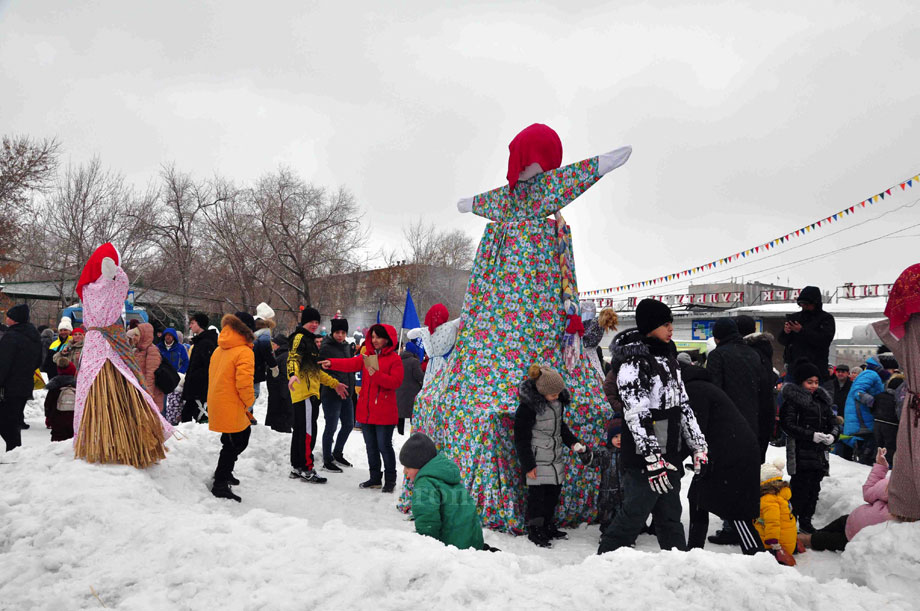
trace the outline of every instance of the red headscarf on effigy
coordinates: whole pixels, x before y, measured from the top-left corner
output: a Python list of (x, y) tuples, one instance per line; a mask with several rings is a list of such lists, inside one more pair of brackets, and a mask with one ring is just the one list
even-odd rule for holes
[(87, 262), (77, 283), (75, 291), (82, 301), (82, 290), (84, 286), (97, 280), (102, 274), (102, 263), (105, 258), (111, 258), (116, 265), (120, 265), (120, 257), (118, 251), (111, 242), (107, 242), (96, 249)]
[(543, 124), (535, 123), (521, 131), (509, 144), (509, 157), (507, 178), (509, 183), (509, 189), (513, 191), (517, 182), (519, 175), (526, 167), (533, 163), (539, 163), (544, 172), (560, 167), (562, 159), (562, 143), (557, 133), (551, 128)]
[(889, 328), (892, 335), (899, 339), (903, 338), (905, 331), (905, 325), (912, 314), (920, 312), (920, 264), (914, 264), (903, 271), (894, 284), (890, 292), (884, 314), (889, 320)]
[(437, 328), (442, 324), (448, 321), (449, 316), (448, 309), (442, 304), (438, 303), (431, 307), (426, 314), (424, 322), (430, 333), (434, 333)]

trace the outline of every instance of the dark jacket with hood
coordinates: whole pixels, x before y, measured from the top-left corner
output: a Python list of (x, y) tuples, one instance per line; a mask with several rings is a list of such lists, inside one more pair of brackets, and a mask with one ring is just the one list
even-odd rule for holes
[(193, 403), (200, 400), (203, 404), (207, 399), (209, 367), (211, 356), (217, 347), (218, 333), (212, 329), (208, 329), (190, 338), (192, 348), (184, 382), (182, 397), (184, 401)]
[(773, 343), (775, 339), (771, 333), (754, 333), (744, 337), (745, 344), (753, 348), (760, 358), (763, 378), (761, 391), (759, 395), (758, 416), (758, 428), (754, 431), (758, 437), (761, 449), (761, 461), (765, 461), (765, 452), (770, 440), (773, 436), (777, 418), (777, 389), (778, 377), (773, 368)]
[(268, 327), (254, 331), (255, 340), (253, 346), (255, 361), (254, 383), (260, 383), (268, 380), (270, 376), (270, 369), (276, 366), (276, 362), (274, 356), (271, 346), (271, 331)]
[(40, 335), (32, 324), (27, 321), (10, 326), (0, 339), (0, 397), (26, 399), (31, 398), (34, 385), (34, 372), (42, 365), (41, 340)]
[(822, 297), (819, 288), (812, 286), (807, 286), (801, 291), (798, 301), (815, 304), (816, 308), (812, 311), (803, 310), (797, 314), (798, 322), (803, 326), (800, 332), (781, 333), (777, 339), (780, 344), (785, 346), (784, 361), (788, 366), (803, 358), (816, 365), (821, 373), (821, 380), (827, 379), (827, 374), (829, 358), (829, 347), (835, 336), (835, 321), (833, 316), (823, 310)]
[(830, 395), (819, 386), (814, 393), (810, 393), (796, 383), (785, 383), (782, 389), (783, 402), (780, 414), (781, 425), (787, 436), (786, 450), (787, 472), (791, 475), (806, 472), (819, 472), (827, 474), (829, 465), (828, 452), (831, 446), (814, 442), (814, 432), (830, 434), (837, 438), (839, 431), (836, 418), (832, 412)]
[[(189, 359), (187, 351), (184, 345), (179, 342), (178, 336), (174, 328), (166, 328), (163, 333), (164, 340), (160, 342), (157, 346), (164, 360), (168, 360), (175, 370), (179, 373), (186, 373), (189, 365)], [(167, 335), (173, 337), (173, 342), (171, 346), (167, 347), (165, 341)]]
[[(396, 351), (398, 337), (395, 328), (390, 325), (382, 325), (391, 343), (377, 353), (379, 369), (371, 376), (364, 365), (363, 355), (345, 359), (330, 359), (330, 371), (348, 372), (353, 373), (360, 371), (362, 376), (362, 388), (356, 408), (356, 420), (363, 424), (386, 425), (396, 425), (398, 421), (398, 410), (395, 393), (402, 383), (404, 375), (402, 361)], [(370, 337), (366, 344), (368, 352), (374, 353)]]
[[(351, 358), (355, 355), (353, 346), (347, 342), (338, 342), (330, 334), (323, 338), (319, 353), (321, 359), (344, 359)], [(354, 392), (355, 386), (355, 373), (332, 371), (330, 369), (329, 374), (340, 382), (348, 386), (348, 394), (349, 398)]]
[(278, 375), (273, 377), (269, 372), (266, 382), (268, 397), (265, 425), (279, 432), (290, 433), (292, 429), (292, 420), (293, 416), (291, 398), (287, 385), (288, 379), (285, 372), (288, 356), (288, 347), (285, 339), (284, 345), (280, 345), (274, 352), (273, 358), (278, 370)]
[(413, 410), (416, 397), (421, 390), (423, 385), (425, 375), (421, 368), (421, 364), (416, 354), (408, 350), (404, 350), (399, 354), (402, 361), (404, 372), (404, 378), (402, 383), (397, 392), (397, 399), (399, 418), (411, 418), (413, 414)]
[(613, 357), (610, 375), (616, 379), (616, 389), (609, 388), (608, 392), (615, 392), (623, 407), (623, 418), (626, 424), (622, 433), (621, 455), (625, 468), (643, 468), (647, 466), (646, 457), (660, 455), (672, 464), (679, 465), (682, 449), (686, 447), (692, 452), (706, 451), (706, 441), (697, 423), (681, 380), (674, 345), (642, 336), (637, 329), (629, 329), (618, 334), (613, 341)]
[(725, 392), (712, 383), (710, 373), (705, 369), (692, 365), (681, 365), (681, 372), (691, 407), (708, 445), (709, 468), (703, 475), (694, 477), (689, 493), (691, 502), (725, 520), (752, 520), (758, 517), (760, 509), (760, 453), (756, 437), (743, 416)]
[(515, 414), (514, 431), (514, 443), (523, 474), (537, 468), (537, 477), (533, 479), (524, 478), (527, 485), (562, 484), (565, 461), (562, 446), (572, 447), (578, 440), (564, 421), (564, 412), (571, 400), (569, 390), (565, 389), (560, 393), (556, 408), (537, 390), (535, 379), (527, 379), (519, 385), (520, 404)]
[(710, 375), (712, 383), (723, 390), (733, 402), (747, 422), (752, 432), (759, 437), (760, 408), (770, 390), (761, 359), (757, 351), (745, 344), (740, 334), (734, 333), (721, 340), (716, 349), (708, 354), (706, 368)]

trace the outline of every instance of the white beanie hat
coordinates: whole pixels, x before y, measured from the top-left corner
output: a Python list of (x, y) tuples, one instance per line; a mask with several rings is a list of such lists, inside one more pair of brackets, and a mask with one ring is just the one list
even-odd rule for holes
[(782, 458), (777, 458), (771, 463), (766, 463), (761, 466), (760, 473), (761, 484), (771, 480), (783, 479), (783, 471), (785, 464), (785, 460)]
[(256, 320), (261, 319), (272, 319), (276, 316), (273, 310), (266, 302), (262, 302), (256, 306), (256, 316), (254, 317)]
[(58, 326), (58, 331), (65, 330), (72, 331), (73, 329), (72, 323), (70, 317), (64, 316), (61, 320)]

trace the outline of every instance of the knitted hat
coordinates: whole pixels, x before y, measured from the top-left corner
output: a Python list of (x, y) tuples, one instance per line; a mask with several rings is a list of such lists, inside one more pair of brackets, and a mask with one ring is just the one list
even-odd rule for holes
[(265, 302), (262, 302), (256, 306), (256, 314), (255, 319), (272, 319), (275, 317), (275, 313), (271, 307)]
[(233, 314), (244, 323), (250, 330), (255, 331), (255, 319), (249, 313), (242, 311)]
[(883, 369), (899, 369), (899, 364), (895, 356), (891, 353), (880, 353), (877, 357)]
[(779, 480), (783, 478), (783, 471), (785, 464), (785, 460), (782, 458), (777, 458), (771, 463), (766, 463), (761, 466), (760, 471), (760, 478), (761, 484), (774, 480)]
[(820, 379), (821, 374), (817, 366), (805, 359), (801, 359), (792, 366), (792, 375), (794, 383), (801, 384), (806, 380), (812, 377), (816, 377)]
[(713, 326), (712, 333), (713, 337), (720, 341), (730, 336), (739, 332), (736, 322), (730, 318), (722, 318), (717, 320)]
[(318, 322), (322, 319), (319, 311), (312, 307), (308, 307), (302, 308), (300, 320), (301, 326), (310, 322)]
[(58, 331), (64, 330), (71, 331), (73, 328), (72, 323), (70, 318), (65, 316), (60, 320), (58, 327)]
[(7, 312), (6, 316), (18, 323), (25, 323), (29, 322), (30, 314), (28, 304), (19, 304), (10, 308)]
[(338, 331), (348, 332), (348, 323), (347, 319), (343, 318), (331, 319), (331, 332), (334, 333)]
[(673, 317), (670, 309), (667, 305), (660, 301), (652, 299), (644, 299), (638, 303), (636, 310), (636, 322), (640, 335), (646, 335), (658, 327), (667, 323), (673, 322)]
[(623, 420), (619, 417), (615, 417), (608, 423), (607, 428), (607, 439), (608, 445), (614, 437), (622, 433)]
[(543, 396), (559, 394), (566, 388), (565, 383), (561, 375), (551, 368), (534, 364), (529, 367), (528, 374), (531, 379), (535, 379), (535, 384), (538, 392)]
[(756, 333), (756, 321), (750, 316), (742, 314), (736, 317), (735, 320), (738, 332), (743, 336), (745, 336)]
[(287, 348), (289, 347), (289, 343), (288, 339), (284, 334), (280, 333), (276, 333), (271, 339), (271, 341), (280, 347)]
[(197, 312), (190, 318), (195, 321), (202, 330), (206, 330), (210, 324), (209, 316), (205, 313)]
[(677, 355), (677, 362), (688, 365), (692, 365), (692, 358), (689, 353), (682, 352)]
[(438, 454), (437, 449), (434, 442), (427, 436), (423, 433), (415, 432), (404, 442), (399, 455), (399, 459), (402, 465), (409, 468), (420, 469)]
[(75, 328), (74, 328), (72, 332), (73, 336), (74, 335), (80, 334), (85, 335), (85, 329), (79, 326)]

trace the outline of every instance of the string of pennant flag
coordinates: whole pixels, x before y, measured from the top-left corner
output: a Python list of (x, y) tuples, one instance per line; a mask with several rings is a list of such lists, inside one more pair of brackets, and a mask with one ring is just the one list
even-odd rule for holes
[(885, 199), (900, 187), (903, 192), (920, 182), (920, 174), (917, 174), (853, 205), (808, 224), (779, 237), (707, 263), (671, 273), (659, 277), (627, 284), (583, 292), (583, 296), (587, 297), (604, 294), (614, 294), (626, 291), (651, 287), (669, 282), (686, 278), (754, 256), (765, 251), (771, 251), (795, 239), (825, 227)]

